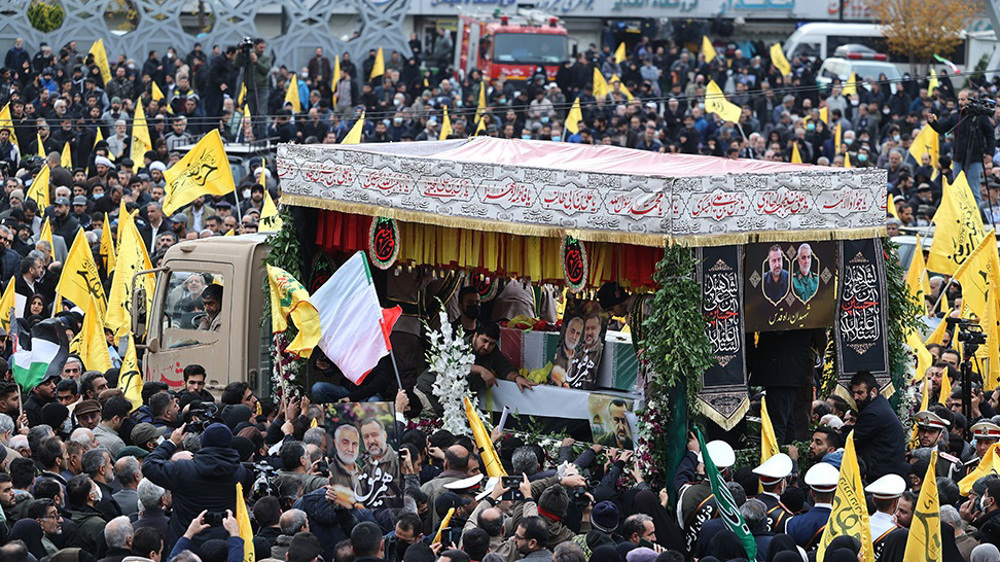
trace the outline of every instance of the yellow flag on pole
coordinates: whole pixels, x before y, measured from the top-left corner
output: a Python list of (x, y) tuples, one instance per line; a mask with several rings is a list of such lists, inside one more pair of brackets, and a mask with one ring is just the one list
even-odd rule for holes
[(163, 199), (163, 212), (168, 216), (172, 215), (180, 208), (203, 195), (224, 195), (235, 190), (231, 171), (218, 128), (214, 129), (195, 145), (193, 149), (179, 161), (163, 173), (166, 184), (166, 193)]
[(853, 536), (861, 542), (861, 562), (874, 562), (874, 555), (867, 507), (854, 442), (852, 430), (846, 441), (837, 487), (829, 520), (823, 532), (817, 551), (817, 561), (822, 562), (825, 551), (834, 538), (840, 536)]
[(479, 449), (484, 464), (483, 471), (490, 477), (499, 477), (507, 475), (502, 465), (496, 452), (489, 434), (486, 430), (480, 417), (474, 406), (468, 397), (463, 397), (465, 412), (477, 446)]
[(443, 111), (442, 126), (439, 135), (439, 140), (445, 140), (454, 133), (453, 132), (447, 106), (444, 106)]
[(802, 164), (803, 162), (800, 152), (798, 148), (798, 143), (793, 141), (792, 145), (792, 149), (791, 162), (793, 163)]
[(634, 96), (621, 80), (619, 76), (616, 74), (611, 77), (610, 83), (610, 91), (614, 91), (614, 85), (617, 84), (619, 89), (626, 97), (630, 101), (634, 99)]
[(995, 390), (1000, 384), (1000, 290), (996, 289), (1000, 286), (1000, 279), (995, 277), (990, 281), (991, 289), (985, 312), (980, 318), (980, 323), (987, 338), (986, 345), (980, 347), (976, 356), (980, 358), (981, 375), (984, 381), (983, 388), (987, 391)]
[(284, 104), (292, 103), (294, 113), (299, 114), (302, 110), (299, 95), (298, 80), (296, 75), (292, 72), (284, 98)]
[(99, 38), (92, 46), (89, 53), (94, 55), (94, 60), (100, 71), (105, 88), (112, 79), (107, 54), (102, 39)]
[(790, 64), (783, 52), (781, 43), (775, 43), (770, 48), (770, 55), (772, 64), (780, 71), (783, 76), (787, 76), (791, 73), (792, 69)]
[(99, 249), (101, 258), (106, 272), (109, 276), (115, 267), (115, 247), (111, 232), (111, 224), (107, 213), (105, 213)]
[(69, 169), (73, 168), (72, 154), (69, 143), (65, 141), (61, 156), (60, 165), (65, 168)]
[[(246, 102), (246, 96), (247, 90), (245, 80), (241, 84), (240, 92), (237, 101), (237, 105), (244, 105)], [(154, 88), (158, 89), (154, 82)]]
[(936, 74), (935, 70), (932, 65), (929, 70), (928, 93), (933, 96), (934, 90), (940, 87), (940, 84)]
[(14, 126), (9, 107), (9, 102), (0, 110), (0, 128), (5, 128), (9, 130), (11, 143), (18, 144), (18, 141), (15, 133)]
[(702, 52), (705, 56), (705, 60), (707, 63), (712, 61), (717, 55), (716, 51), (711, 41), (708, 37), (703, 35), (702, 42)]
[(980, 320), (986, 313), (987, 303), (991, 302), (989, 293), (994, 290), (1000, 290), (1000, 257), (998, 257), (995, 231), (990, 230), (974, 250), (955, 272), (953, 277), (962, 287), (962, 304), (970, 309)]
[(964, 172), (960, 172), (951, 185), (943, 185), (943, 200), (935, 214), (934, 221), (936, 226), (932, 244), (927, 261), (927, 269), (947, 275), (953, 275), (979, 244), (985, 235), (981, 214), (967, 182)]
[[(927, 338), (924, 343), (927, 345), (934, 343), (941, 345), (943, 345), (943, 337), (945, 332), (948, 331), (947, 322), (943, 319), (950, 316), (951, 312), (951, 308), (945, 312), (945, 314), (941, 321), (938, 325)], [(945, 303), (947, 302), (947, 298), (945, 297), (941, 299)]]
[(50, 258), (54, 260), (55, 258), (54, 252), (55, 250), (54, 240), (50, 221), (48, 218), (44, 218), (42, 222), (42, 227), (39, 235), (39, 239), (48, 243), (50, 250)]
[(98, 300), (91, 297), (87, 302), (81, 330), (70, 344), (70, 351), (79, 355), (87, 370), (96, 370), (104, 372), (112, 368), (112, 363), (101, 314), (98, 308)]
[(724, 121), (738, 123), (742, 114), (741, 107), (726, 100), (724, 94), (717, 84), (713, 80), (708, 83), (706, 90), (705, 102), (707, 111), (718, 114)]
[(610, 88), (604, 76), (596, 66), (593, 70), (593, 94), (596, 99), (600, 99), (606, 97), (610, 91)]
[(340, 55), (337, 55), (335, 58), (333, 74), (331, 81), (331, 90), (336, 97), (337, 89), (339, 84), (341, 72)]
[[(165, 97), (161, 90), (154, 80), (151, 84), (151, 96), (153, 100), (158, 102), (164, 99)], [(241, 104), (246, 92), (245, 84), (242, 84), (239, 100)], [(166, 113), (173, 114), (173, 110), (171, 104), (165, 104)]]
[(1000, 442), (992, 445), (974, 470), (965, 476), (959, 483), (960, 494), (967, 497), (975, 481), (982, 477), (990, 474), (994, 472), (1000, 473), (1000, 450), (999, 452)]
[(931, 457), (921, 488), (917, 502), (913, 507), (913, 515), (905, 547), (903, 562), (943, 562), (939, 496), (937, 484), (936, 467), (938, 456), (937, 450), (932, 450)]
[(487, 87), (485, 81), (481, 81), (478, 96), (476, 117), (478, 118), (482, 116), (486, 109), (486, 91)]
[(7, 285), (0, 298), (0, 325), (10, 334), (11, 317), (11, 312), (14, 311), (14, 318), (16, 318), (23, 312), (16, 309), (15, 286), (15, 282), (16, 276), (12, 276)]
[(237, 521), (239, 531), (239, 535), (244, 544), (243, 551), (243, 562), (255, 562), (256, 556), (253, 541), (254, 536), (244, 495), (242, 484), (237, 481), (235, 490), (236, 500), (236, 504), (235, 517)]
[(321, 328), (318, 312), (309, 300), (310, 295), (304, 286), (285, 270), (267, 265), (270, 295), (272, 327), (272, 333), (282, 333), (287, 330), (289, 316), (293, 320), (298, 332), (294, 340), (288, 344), (287, 351), (308, 359), (312, 350), (319, 342), (321, 335)]
[[(102, 130), (98, 124), (96, 127), (95, 143), (95, 147), (102, 141), (104, 140)], [(113, 155), (109, 154), (109, 158), (113, 160)]]
[(626, 60), (627, 57), (626, 52), (626, 46), (624, 42), (620, 42), (614, 54), (614, 60), (616, 64), (620, 63)]
[[(780, 449), (766, 405), (766, 397), (761, 398), (761, 446), (760, 463), (762, 464), (776, 454), (780, 453)], [(759, 483), (759, 491), (763, 491), (762, 484)]]
[[(842, 124), (838, 121), (834, 128), (834, 146), (836, 154), (840, 154), (842, 150)], [(845, 163), (846, 165), (846, 158)]]
[(341, 143), (346, 145), (355, 144), (360, 144), (362, 141), (363, 131), (365, 119), (365, 112), (363, 111)]
[(913, 140), (909, 149), (909, 152), (913, 157), (918, 166), (922, 163), (921, 157), (925, 154), (930, 154), (930, 160), (932, 167), (938, 163), (940, 151), (939, 148), (939, 134), (931, 128), (927, 123)]
[(824, 106), (819, 109), (819, 116), (821, 121), (825, 124), (829, 124), (829, 106)]
[(844, 96), (850, 95), (857, 96), (857, 74), (852, 72), (848, 81), (844, 84), (842, 88), (842, 92)]
[(905, 283), (914, 302), (923, 309), (926, 306), (925, 301), (925, 297), (931, 293), (925, 260), (923, 254), (923, 248), (921, 239), (918, 233), (913, 256), (905, 277)]
[(441, 539), (444, 529), (448, 528), (450, 521), (453, 516), (455, 512), (455, 508), (451, 507), (442, 519), (441, 523), (438, 530), (432, 543), (439, 543)]
[(582, 112), (579, 100), (577, 97), (573, 102), (572, 106), (566, 118), (564, 127), (568, 131), (574, 134), (578, 133), (580, 128), (579, 124), (582, 120)]
[(67, 255), (57, 286), (57, 291), (65, 298), (82, 308), (86, 307), (89, 299), (93, 298), (96, 302), (99, 314), (103, 317), (106, 313), (106, 298), (99, 272), (83, 230), (79, 229)]
[[(146, 248), (131, 215), (124, 211), (119, 217), (118, 230), (119, 234), (118, 251), (111, 286), (105, 322), (106, 327), (114, 331), (116, 339), (130, 333), (132, 298), (132, 279), (137, 272), (152, 269)], [(144, 288), (146, 296), (144, 305), (136, 302), (135, 306), (145, 306), (147, 311), (151, 309), (153, 294), (155, 286), (153, 277), (148, 274), (137, 278), (136, 283)]]
[(143, 405), (142, 398), (143, 378), (138, 366), (133, 335), (130, 330), (126, 332), (127, 338), (127, 349), (121, 365), (118, 386), (123, 392), (124, 397), (131, 402), (133, 411), (137, 409)]
[(898, 220), (899, 217), (892, 194), (888, 192), (887, 197), (887, 209), (888, 215), (892, 216)]
[(43, 159), (47, 157), (47, 156), (42, 139), (40, 138), (40, 134), (36, 133), (37, 156)]
[(486, 131), (485, 114), (477, 119), (477, 124), (476, 128), (474, 132), (474, 136), (478, 136), (482, 133)]
[(281, 231), (283, 222), (279, 215), (278, 209), (269, 192), (266, 188), (264, 192), (265, 197), (261, 213), (261, 220), (262, 232)]
[(132, 138), (130, 153), (130, 157), (136, 166), (140, 166), (143, 161), (145, 153), (153, 148), (143, 107), (142, 107), (141, 98), (136, 100), (136, 107), (133, 121)]
[(376, 56), (375, 60), (373, 64), (371, 73), (369, 77), (369, 81), (379, 76), (383, 76), (385, 72), (385, 68), (383, 51), (382, 47), (379, 47)]
[(914, 377), (911, 383), (916, 383), (922, 380), (925, 374), (927, 369), (933, 365), (934, 360), (933, 356), (921, 340), (916, 330), (911, 330), (907, 335), (906, 344), (912, 348), (916, 356), (916, 367)]
[(952, 391), (950, 376), (946, 372), (942, 376), (940, 385), (938, 403), (947, 407), (949, 403), (947, 403)]
[[(844, 168), (846, 169), (850, 169), (854, 167), (851, 164), (850, 154), (849, 153), (845, 151), (844, 156)], [(890, 206), (893, 207), (894, 209), (894, 206)]]
[(26, 194), (26, 198), (33, 199), (37, 204), (39, 209), (39, 213), (43, 213), (46, 208), (50, 205), (50, 170), (48, 166), (43, 164), (40, 170), (32, 182)]

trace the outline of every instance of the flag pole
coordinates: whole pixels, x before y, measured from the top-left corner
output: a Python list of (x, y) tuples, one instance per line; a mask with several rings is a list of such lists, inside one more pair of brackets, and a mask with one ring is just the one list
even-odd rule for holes
[(390, 347), (389, 353), (393, 367), (394, 372), (398, 385), (398, 389), (402, 390), (403, 387), (399, 373), (397, 364), (395, 359), (393, 350)]
[(946, 292), (952, 283), (955, 277), (950, 277), (945, 286), (941, 290), (939, 294), (938, 298), (935, 302), (934, 306), (932, 307), (932, 311), (938, 311), (941, 299), (946, 295)]

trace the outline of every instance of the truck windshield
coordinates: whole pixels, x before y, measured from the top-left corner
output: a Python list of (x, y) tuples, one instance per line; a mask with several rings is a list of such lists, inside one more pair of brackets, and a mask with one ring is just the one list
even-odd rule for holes
[(568, 60), (568, 40), (566, 35), (523, 33), (498, 33), (494, 35), (493, 61), (499, 63), (532, 64), (557, 64)]
[(223, 316), (220, 309), (223, 278), (219, 274), (199, 272), (185, 272), (177, 271), (170, 274), (163, 319), (164, 348), (175, 348), (214, 342), (218, 339)]

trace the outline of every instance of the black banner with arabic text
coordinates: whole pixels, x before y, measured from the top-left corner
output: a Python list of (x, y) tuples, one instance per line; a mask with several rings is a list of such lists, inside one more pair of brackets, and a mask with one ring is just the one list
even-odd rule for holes
[(746, 375), (746, 356), (744, 327), (742, 247), (737, 245), (698, 248), (698, 278), (702, 291), (702, 310), (706, 323), (706, 331), (717, 363), (703, 374), (703, 388), (698, 397), (704, 414), (728, 431), (742, 418), (749, 405), (748, 389)]
[(881, 389), (890, 383), (887, 337), (887, 287), (885, 281), (884, 252), (880, 242), (875, 239), (841, 241), (838, 302), (835, 328), (838, 357), (838, 383), (848, 389), (851, 377), (859, 371), (869, 371), (875, 376)]

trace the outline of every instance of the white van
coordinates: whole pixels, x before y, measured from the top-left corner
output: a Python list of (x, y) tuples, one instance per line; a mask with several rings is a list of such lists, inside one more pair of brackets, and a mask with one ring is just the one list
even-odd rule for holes
[[(856, 23), (808, 23), (799, 27), (788, 37), (783, 46), (786, 58), (790, 60), (795, 56), (804, 56), (810, 58), (824, 60), (833, 56), (836, 49), (843, 45), (851, 44), (864, 45), (879, 53), (886, 53), (889, 62), (895, 64), (901, 73), (911, 72), (908, 58), (895, 55), (889, 51), (882, 27), (876, 24)], [(948, 58), (963, 70), (965, 69), (967, 45), (965, 34), (963, 32), (963, 41)]]

